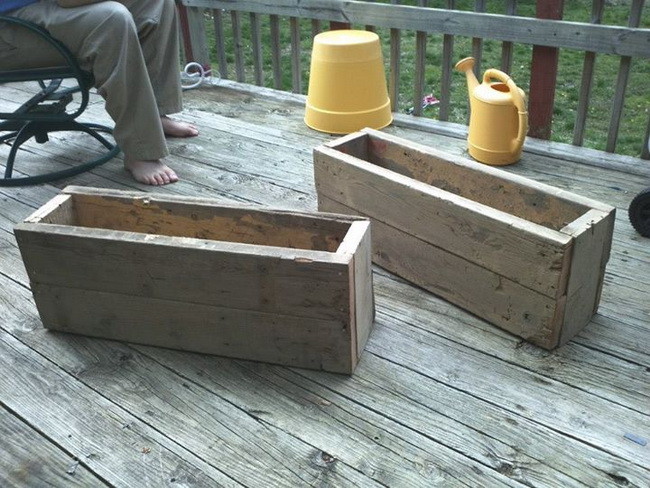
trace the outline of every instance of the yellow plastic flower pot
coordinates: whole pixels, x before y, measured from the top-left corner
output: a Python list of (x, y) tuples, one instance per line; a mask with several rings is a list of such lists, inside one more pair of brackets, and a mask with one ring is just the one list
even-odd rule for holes
[(308, 93), (304, 123), (315, 130), (335, 134), (347, 134), (367, 127), (378, 129), (385, 127), (393, 121), (387, 89), (379, 37), (373, 32), (354, 30), (336, 30), (322, 33), (314, 37)]

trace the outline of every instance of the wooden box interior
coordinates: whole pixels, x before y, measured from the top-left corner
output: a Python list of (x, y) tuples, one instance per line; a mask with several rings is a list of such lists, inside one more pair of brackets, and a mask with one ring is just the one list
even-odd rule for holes
[(277, 213), (255, 208), (228, 207), (153, 200), (145, 197), (133, 199), (101, 195), (70, 194), (61, 199), (59, 204), (33, 222), (118, 231), (131, 232), (217, 241), (331, 252), (336, 253), (352, 224), (314, 216)]
[(549, 194), (531, 185), (505, 180), (497, 174), (491, 174), (491, 168), (485, 167), (486, 171), (477, 172), (475, 167), (445, 160), (432, 154), (424, 154), (398, 142), (383, 140), (371, 134), (363, 134), (358, 137), (330, 147), (343, 153), (421, 182), (554, 230), (558, 231), (589, 211), (590, 207), (575, 202), (559, 194)]

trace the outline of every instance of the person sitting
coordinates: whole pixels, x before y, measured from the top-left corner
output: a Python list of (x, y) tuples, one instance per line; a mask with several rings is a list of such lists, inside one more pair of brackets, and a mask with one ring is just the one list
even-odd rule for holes
[[(92, 72), (98, 93), (105, 99), (105, 106), (115, 125), (113, 135), (124, 154), (124, 166), (138, 182), (151, 185), (162, 185), (178, 181), (178, 175), (165, 164), (164, 158), (170, 154), (164, 137), (193, 137), (198, 135), (197, 127), (168, 117), (182, 110), (182, 98), (178, 57), (179, 53), (178, 22), (174, 0), (1, 0), (0, 12), (38, 24), (70, 49), (83, 69)], [(38, 44), (41, 40), (18, 26), (1, 26), (0, 31), (0, 69), (39, 67), (52, 65), (57, 54), (51, 46)]]

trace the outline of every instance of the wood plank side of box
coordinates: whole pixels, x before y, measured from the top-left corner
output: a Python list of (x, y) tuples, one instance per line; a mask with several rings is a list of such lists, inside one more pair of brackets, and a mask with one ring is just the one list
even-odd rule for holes
[(370, 252), (370, 222), (362, 218), (328, 214), (316, 214), (238, 206), (226, 206), (212, 200), (70, 186), (14, 229), (43, 324), (49, 329), (144, 344), (348, 374), (355, 370), (374, 318)]
[(373, 225), (372, 254), (375, 263), (498, 326), (545, 348), (551, 349), (567, 342), (590, 321), (598, 306), (605, 268), (610, 253), (615, 209), (607, 205), (491, 167), (370, 129), (365, 129), (314, 148), (314, 172), (320, 210), (369, 217)]

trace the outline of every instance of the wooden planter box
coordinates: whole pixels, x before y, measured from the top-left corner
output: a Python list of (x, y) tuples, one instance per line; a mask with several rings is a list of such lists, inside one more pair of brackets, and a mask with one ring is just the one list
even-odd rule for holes
[(366, 216), (372, 219), (373, 237), (373, 262), (498, 326), (545, 348), (551, 349), (568, 341), (589, 322), (598, 307), (606, 262), (609, 258), (615, 214), (615, 208), (462, 157), (458, 157), (373, 130), (366, 129), (318, 147), (314, 150), (314, 167), (319, 210)]
[(212, 200), (70, 186), (14, 229), (31, 284), (36, 304), (45, 328), (118, 340), (348, 374), (354, 371), (372, 325), (374, 312), (372, 291), (369, 220), (340, 216), (222, 205)]

